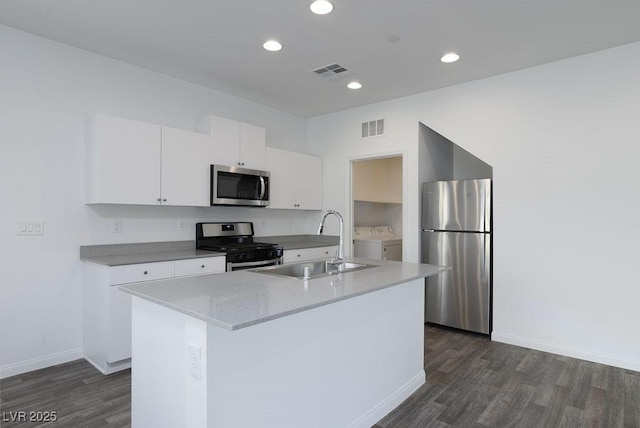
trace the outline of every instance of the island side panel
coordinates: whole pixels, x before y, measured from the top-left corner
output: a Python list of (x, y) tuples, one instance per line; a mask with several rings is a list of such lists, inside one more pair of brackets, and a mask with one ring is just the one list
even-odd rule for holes
[[(181, 427), (186, 425), (188, 405), (186, 380), (188, 375), (188, 359), (187, 344), (191, 337), (187, 334), (186, 317), (180, 313), (134, 296), (132, 300), (132, 372), (131, 377), (132, 393), (132, 428), (151, 427)], [(204, 428), (205, 424), (192, 425)], [(199, 410), (206, 415), (206, 409)]]
[[(393, 409), (425, 382), (424, 365), (424, 278), (235, 331), (229, 331), (207, 324), (208, 410), (207, 415), (208, 427), (214, 427), (369, 427)], [(303, 287), (303, 282), (291, 285)], [(335, 293), (341, 293), (338, 285)]]

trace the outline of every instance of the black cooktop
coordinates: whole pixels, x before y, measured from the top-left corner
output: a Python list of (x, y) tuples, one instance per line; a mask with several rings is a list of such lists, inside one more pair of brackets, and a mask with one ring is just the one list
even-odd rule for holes
[(203, 250), (216, 251), (229, 252), (252, 251), (267, 249), (270, 249), (278, 246), (278, 244), (269, 243), (253, 242), (228, 242), (224, 243), (209, 243), (201, 245), (197, 248)]

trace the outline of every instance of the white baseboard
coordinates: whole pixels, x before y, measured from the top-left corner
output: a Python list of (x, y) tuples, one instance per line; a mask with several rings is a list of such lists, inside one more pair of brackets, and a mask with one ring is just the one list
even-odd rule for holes
[(355, 421), (348, 425), (349, 428), (371, 427), (397, 407), (420, 387), (426, 382), (426, 376), (424, 370), (376, 406), (361, 416)]
[(589, 351), (582, 349), (567, 346), (509, 334), (496, 332), (495, 331), (490, 335), (493, 341), (509, 344), (570, 357), (612, 366), (636, 371), (640, 371), (640, 361), (626, 359), (611, 355)]
[(83, 358), (84, 354), (82, 348), (78, 348), (62, 352), (11, 364), (0, 366), (0, 379), (56, 365)]

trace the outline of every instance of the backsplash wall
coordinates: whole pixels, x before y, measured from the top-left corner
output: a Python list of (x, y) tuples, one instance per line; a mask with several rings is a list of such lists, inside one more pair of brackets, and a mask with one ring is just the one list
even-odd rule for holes
[[(253, 222), (255, 236), (264, 236), (304, 234), (310, 233), (319, 220), (321, 213), (317, 211), (276, 210), (265, 208), (215, 206), (206, 208), (184, 207), (165, 207), (110, 205), (91, 205), (86, 207), (87, 216), (89, 223), (89, 235), (84, 245), (142, 242), (195, 240), (195, 223), (200, 222), (229, 222), (244, 221)], [(121, 221), (122, 231), (118, 233), (111, 232), (114, 220)], [(185, 230), (180, 230), (180, 222), (184, 222)]]

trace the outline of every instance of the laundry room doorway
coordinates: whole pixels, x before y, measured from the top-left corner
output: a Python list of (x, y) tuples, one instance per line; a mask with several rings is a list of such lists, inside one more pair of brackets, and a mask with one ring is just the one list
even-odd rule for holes
[(351, 159), (351, 209), (352, 221), (351, 238), (353, 256), (373, 259), (402, 260), (402, 238), (405, 213), (404, 206), (405, 170), (402, 152), (383, 156)]

